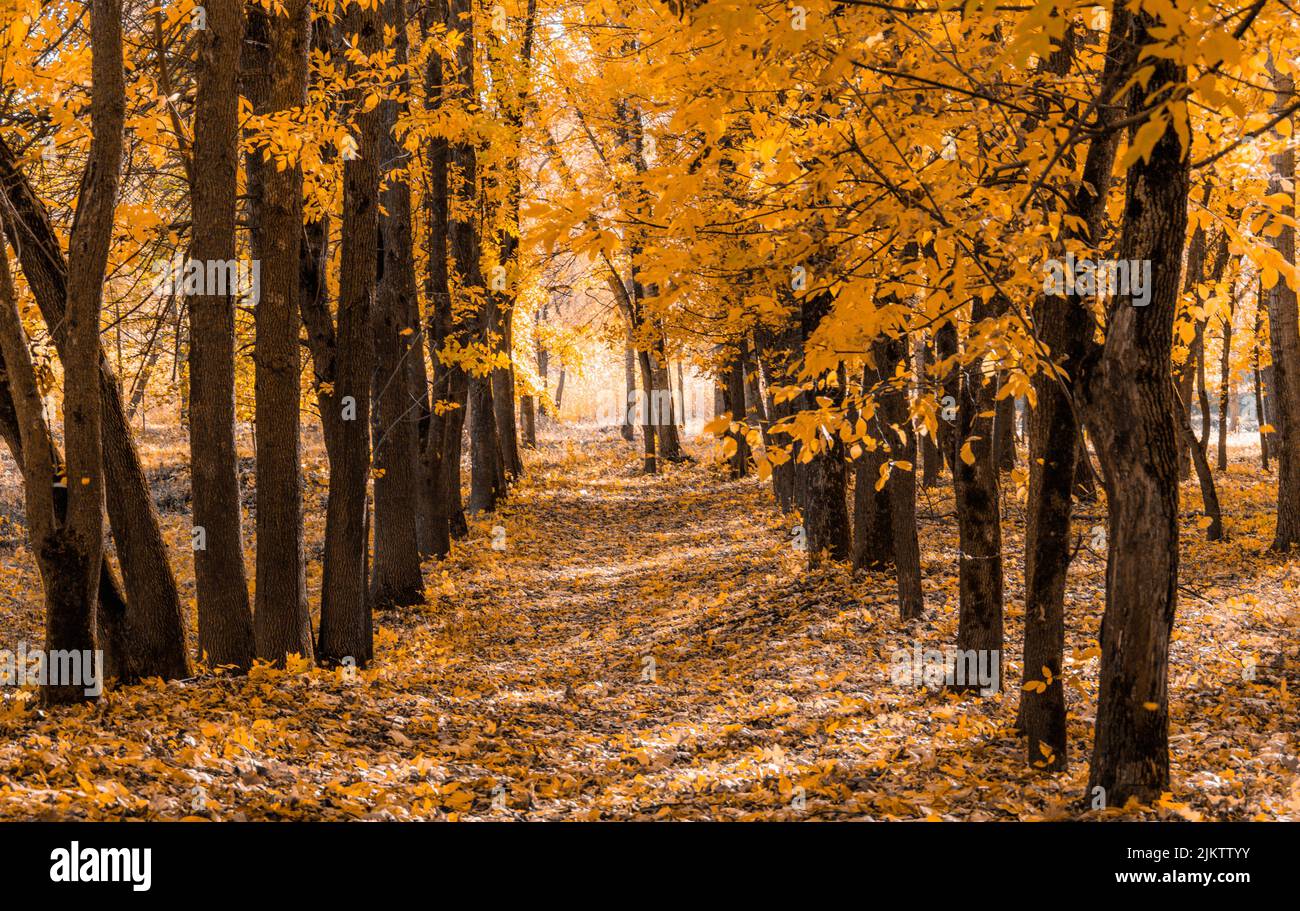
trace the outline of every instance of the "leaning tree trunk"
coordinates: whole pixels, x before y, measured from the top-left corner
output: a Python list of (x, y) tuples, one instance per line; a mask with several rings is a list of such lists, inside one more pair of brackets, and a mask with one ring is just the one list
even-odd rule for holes
[[(123, 684), (150, 677), (181, 678), (190, 674), (180, 599), (158, 516), (124, 410), (117, 379), (101, 351), (96, 353), (102, 410), (102, 440), (108, 512), (127, 596), (125, 611), (111, 620), (107, 650)], [(0, 177), (7, 203), (0, 211), (8, 235), (14, 239), (21, 267), (62, 361), (72, 356), (67, 345), (67, 305), (69, 298), (69, 266), (45, 205), (18, 167), (14, 153), (0, 137)]]
[(1174, 416), (1179, 437), (1185, 444), (1190, 444), (1189, 450), (1202, 496), (1205, 516), (1209, 521), (1206, 530), (1206, 538), (1210, 541), (1224, 540), (1221, 511), (1213, 477), (1204, 448), (1197, 443), (1186, 407), (1181, 401), (1176, 400)]

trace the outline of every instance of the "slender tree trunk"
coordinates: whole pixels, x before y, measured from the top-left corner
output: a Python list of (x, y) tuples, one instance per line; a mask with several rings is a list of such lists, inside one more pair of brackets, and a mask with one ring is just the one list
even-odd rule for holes
[(924, 610), (916, 513), (916, 439), (911, 422), (906, 387), (900, 387), (895, 379), (901, 366), (908, 361), (907, 338), (903, 337), (878, 340), (873, 347), (877, 370), (877, 388), (879, 392), (879, 429), (889, 451), (889, 458), (893, 462), (885, 489), (889, 498), (893, 561), (897, 577), (900, 616), (904, 621), (922, 617)]
[[(927, 432), (923, 434), (920, 440), (920, 449), (922, 468), (922, 479), (921, 486), (927, 489), (937, 487), (943, 462), (942, 455), (934, 436)], [(915, 374), (923, 390), (929, 389), (930, 384), (930, 364), (933, 359), (930, 340), (926, 339), (916, 346), (915, 363)]]
[[(1206, 453), (1203, 447), (1198, 443), (1191, 446), (1189, 450), (1202, 495), (1205, 516), (1211, 521), (1206, 530), (1207, 540), (1212, 541), (1224, 540), (1221, 511)], [(1174, 415), (1180, 438), (1187, 442), (1189, 436), (1196, 442), (1188, 413), (1184, 404), (1180, 401), (1175, 401), (1176, 411)]]
[[(91, 123), (92, 141), (83, 176), (69, 243), (64, 369), (64, 433), (66, 460), (67, 506), (64, 523), (44, 542), (42, 558), (58, 568), (46, 582), (46, 655), (57, 651), (88, 652), (95, 648), (94, 617), (101, 568), (105, 486), (102, 435), (100, 319), (105, 271), (110, 247), (124, 142), (125, 88), (120, 0), (94, 0), (90, 10), (92, 51)], [(86, 686), (64, 680), (48, 682), (41, 689), (45, 704), (65, 704), (87, 700)]]
[[(1277, 523), (1271, 549), (1283, 553), (1300, 544), (1300, 316), (1297, 312), (1297, 292), (1280, 278), (1266, 294), (1276, 407), (1274, 443), (1278, 459), (1278, 490)], [(1294, 220), (1295, 150), (1288, 141), (1272, 159), (1269, 186), (1269, 194), (1285, 193), (1286, 199), (1278, 214), (1285, 219)], [(1296, 264), (1296, 231), (1292, 223), (1286, 223), (1272, 240), (1272, 244), (1290, 266)], [(1274, 72), (1273, 79), (1276, 96), (1271, 110), (1276, 114), (1293, 102), (1294, 82), (1291, 76)]]
[[(235, 288), (206, 287), (190, 299), (190, 437), (194, 559), (200, 657), (212, 667), (231, 667), (243, 673), (251, 666), (254, 653), (253, 618), (250, 608), (242, 545), (240, 492), (235, 434)], [(244, 34), (244, 13), (240, 0), (208, 0), (206, 28), (200, 31), (193, 135), (192, 234), (189, 268), (203, 268), (208, 285), (221, 274), (223, 285), (234, 280), (236, 270), (223, 270), (235, 257), (235, 219), (239, 149), (237, 117), (239, 56)]]
[[(961, 370), (961, 396), (958, 409), (957, 447), (959, 452), (954, 473), (960, 545), (958, 650), (996, 654), (1000, 662), (1003, 646), (1003, 583), (998, 468), (993, 443), (994, 383), (984, 378), (982, 359), (977, 359)], [(974, 322), (996, 315), (977, 299), (972, 316)], [(952, 688), (970, 691), (981, 690), (977, 682), (969, 680)]]
[[(421, 510), (425, 525), (422, 556), (443, 558), (450, 552), (453, 524), (464, 523), (459, 480), (460, 436), (465, 404), (458, 395), (463, 385), (461, 367), (443, 359), (444, 347), (451, 336), (459, 334), (451, 303), (449, 283), (449, 252), (448, 143), (444, 137), (431, 137), (426, 146), (427, 187), (425, 192), (427, 267), (424, 280), (429, 312), (425, 329), (432, 369), (429, 425), (421, 455)], [(431, 110), (441, 103), (443, 90), (442, 58), (435, 52), (428, 57), (425, 72), (425, 108)], [(444, 21), (445, 5), (439, 14), (428, 4), (422, 9), (421, 28), (426, 40)]]
[(636, 367), (636, 359), (637, 355), (632, 340), (630, 325), (627, 331), (627, 338), (624, 348), (625, 396), (622, 411), (622, 423), (620, 429), (620, 434), (625, 441), (632, 442), (635, 438), (635, 431), (632, 414), (637, 390)]
[[(338, 312), (336, 333), (337, 355), (334, 393), (338, 410), (338, 433), (332, 448), (327, 445), (330, 468), (318, 657), (323, 663), (366, 666), (373, 656), (373, 631), (368, 591), (367, 489), (371, 463), (370, 432), (370, 395), (374, 358), (371, 320), (377, 280), (380, 108), (360, 112), (360, 97), (355, 98), (356, 153), (345, 161)], [(378, 6), (365, 9), (354, 3), (347, 7), (341, 24), (345, 43), (366, 55), (377, 53), (382, 39), (382, 21)], [(348, 63), (349, 72), (356, 70), (356, 63)]]
[(1231, 360), (1233, 333), (1233, 320), (1235, 309), (1235, 281), (1234, 279), (1228, 310), (1223, 319), (1218, 406), (1219, 415), (1217, 445), (1217, 470), (1226, 473), (1228, 463), (1227, 456), (1227, 438), (1230, 406), (1233, 398), (1231, 383)]
[(730, 479), (736, 480), (746, 476), (751, 455), (746, 437), (748, 416), (746, 410), (744, 364), (743, 352), (738, 351), (728, 365), (724, 390), (727, 408), (733, 425), (741, 425), (736, 429), (728, 430), (726, 436), (728, 443), (727, 448), (732, 450), (728, 459)]
[[(314, 650), (306, 587), (301, 472), (301, 415), (300, 297), (302, 282), (303, 191), (301, 166), (279, 169), (255, 153), (248, 156), (247, 167), (252, 249), (262, 268), (261, 295), (256, 303), (255, 402), (257, 496), (254, 637), (257, 656), (279, 664), (291, 653), (312, 659)], [(306, 104), (309, 52), (313, 37), (310, 3), (299, 0), (285, 5), (285, 14), (272, 16), (257, 6), (249, 7), (246, 93), (259, 115)]]
[[(374, 608), (381, 609), (418, 604), (424, 602), (419, 547), (419, 439), (420, 401), (412, 387), (410, 362), (422, 357), (408, 303), (417, 295), (413, 242), (411, 191), (408, 178), (389, 171), (380, 196), (379, 236), (381, 247), (377, 293), (371, 319), (375, 357), (372, 387), (378, 428), (374, 436), (374, 549), (370, 596)], [(406, 153), (396, 139), (397, 118), (405, 112), (406, 104), (390, 99), (380, 103), (379, 160), (395, 172), (405, 164)], [(384, 25), (396, 35), (392, 45), (396, 66), (404, 69), (408, 59), (405, 0), (384, 0)]]

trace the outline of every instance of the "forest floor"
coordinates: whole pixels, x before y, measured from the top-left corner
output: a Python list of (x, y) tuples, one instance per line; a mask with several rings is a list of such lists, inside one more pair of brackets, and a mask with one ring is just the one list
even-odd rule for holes
[[(1295, 601), (1300, 565), (1267, 555), (1272, 483), (1242, 451), (1222, 484), (1229, 543), (1204, 542), (1194, 483), (1185, 484), (1182, 581), (1171, 663), (1172, 793), (1152, 807), (1091, 811), (1085, 794), (1097, 676), (1096, 638), (1103, 602), (1104, 559), (1091, 548), (1090, 526), (1103, 524), (1100, 506), (1083, 507), (1067, 602), (1070, 769), (1054, 776), (1026, 767), (1023, 742), (1011, 731), (1020, 685), (1024, 471), (1006, 478), (1007, 644), (1001, 694), (984, 699), (891, 682), (891, 657), (899, 649), (942, 648), (956, 638), (957, 548), (952, 498), (944, 489), (923, 492), (921, 537), (927, 616), (908, 626), (899, 622), (892, 578), (832, 566), (809, 572), (764, 483), (725, 480), (708, 443), (691, 446), (698, 460), (642, 477), (634, 446), (595, 432), (544, 443), (500, 514), (478, 521), (446, 562), (427, 568), (427, 606), (377, 617), (376, 664), (363, 672), (258, 668), (244, 679), (209, 675), (112, 691), (95, 707), (42, 712), (33, 708), (31, 691), (8, 691), (0, 701), (0, 818), (327, 819), (1053, 819), (1076, 818), (1300, 819), (1300, 612)], [(39, 582), (20, 543), (0, 553), (0, 643), (40, 642)], [(163, 507), (176, 553), (187, 536), (182, 511)], [(309, 554), (319, 554), (319, 511), (309, 508)], [(309, 472), (309, 504), (323, 490)], [(191, 593), (190, 565), (176, 569)], [(161, 465), (179, 453), (154, 453)]]

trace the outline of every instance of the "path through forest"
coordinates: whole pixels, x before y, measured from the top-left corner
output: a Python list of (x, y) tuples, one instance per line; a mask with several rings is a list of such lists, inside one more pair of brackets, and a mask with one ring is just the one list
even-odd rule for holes
[[(1010, 730), (1019, 684), (1019, 615), (1012, 612), (1002, 696), (984, 700), (894, 684), (889, 677), (895, 651), (951, 643), (957, 611), (952, 503), (925, 495), (922, 528), (928, 618), (910, 627), (899, 624), (892, 579), (833, 566), (809, 573), (763, 483), (726, 481), (704, 444), (693, 449), (699, 460), (644, 477), (632, 446), (608, 436), (545, 443), (502, 511), (473, 525), (448, 562), (429, 568), (427, 607), (378, 615), (377, 664), (364, 672), (257, 668), (246, 678), (202, 678), (113, 692), (98, 706), (24, 715), (12, 702), (0, 715), (0, 815), (102, 818), (565, 818), (1050, 818), (1080, 815), (1095, 695), (1101, 563), (1084, 548), (1071, 574), (1071, 772), (1025, 779), (1021, 743)], [(1226, 818), (1300, 810), (1294, 730), (1295, 695), (1261, 649), (1258, 680), (1242, 680), (1241, 655), (1280, 641), (1296, 652), (1295, 606), (1254, 600), (1250, 593), (1294, 590), (1296, 571), (1258, 557), (1252, 532), (1238, 525), (1241, 558), (1195, 540), (1195, 515), (1188, 515), (1189, 593), (1181, 605), (1173, 686), (1175, 794), (1150, 815)], [(1020, 511), (1008, 507), (1010, 604), (1020, 602)], [(1233, 507), (1241, 512), (1257, 494), (1252, 473), (1241, 471)]]

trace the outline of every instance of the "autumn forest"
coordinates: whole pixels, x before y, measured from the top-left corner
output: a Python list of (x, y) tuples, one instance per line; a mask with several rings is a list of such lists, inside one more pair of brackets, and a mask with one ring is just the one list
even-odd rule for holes
[[(1300, 316), (1295, 209), (1300, 13), (1285, 0), (924, 0), (0, 0), (0, 746), (0, 819), (77, 821), (838, 821), (1266, 823), (1300, 820)], [(45, 875), (56, 884), (109, 877), (76, 843)]]

